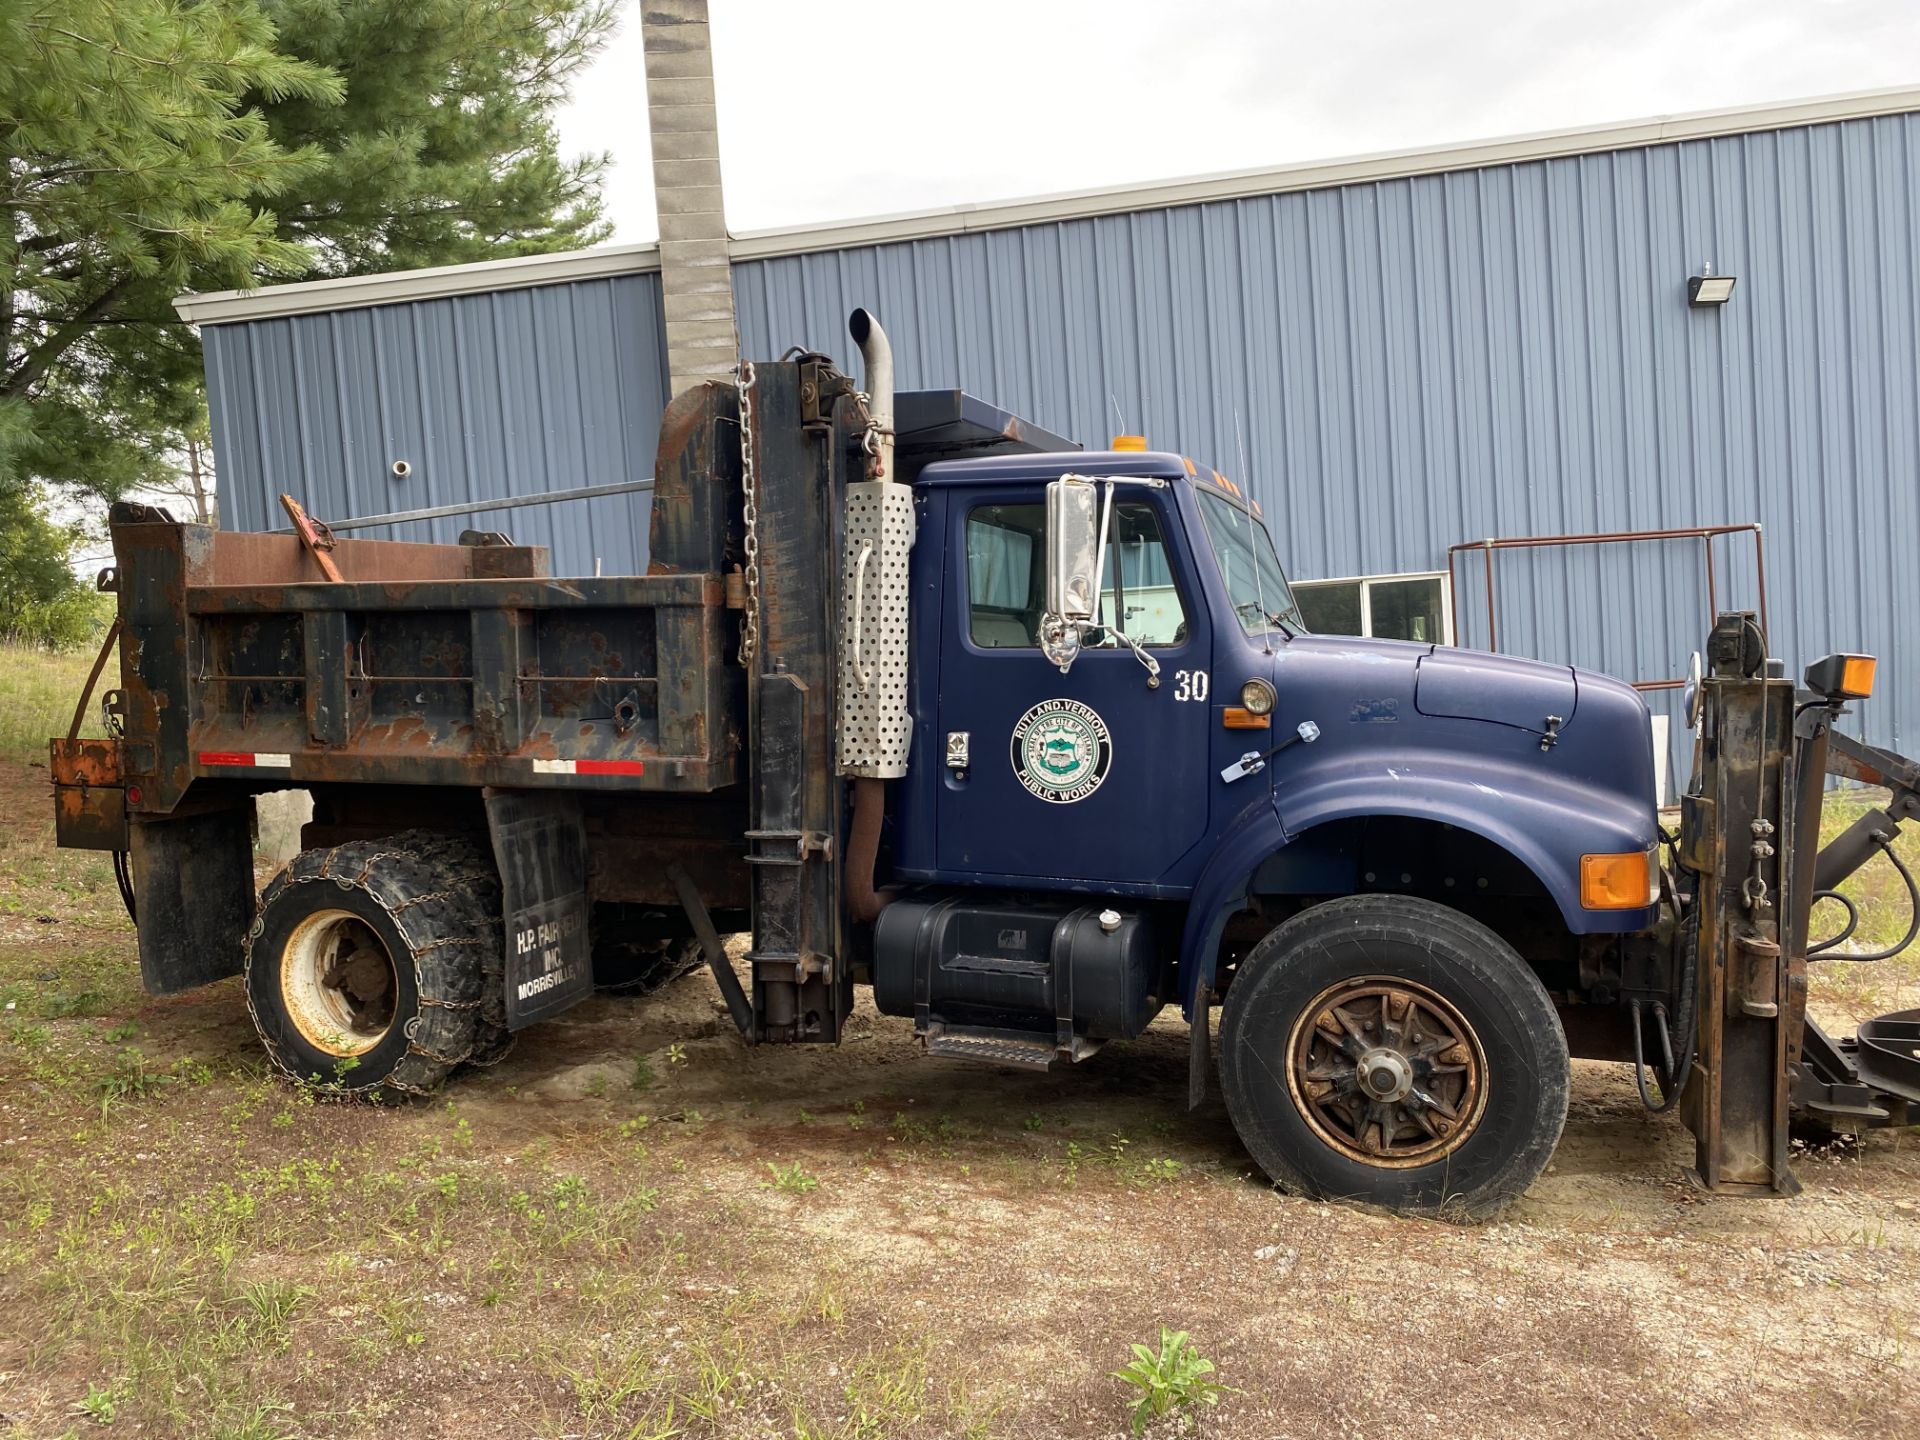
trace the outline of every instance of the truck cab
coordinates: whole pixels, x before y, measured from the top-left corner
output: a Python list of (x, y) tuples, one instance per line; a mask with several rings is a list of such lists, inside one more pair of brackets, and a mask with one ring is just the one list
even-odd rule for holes
[[(1425, 644), (1307, 634), (1261, 511), (1229, 478), (1172, 453), (1117, 451), (956, 461), (929, 466), (917, 480), (911, 696), (916, 758), (898, 801), (896, 875), (919, 884), (1103, 893), (1188, 908), (1180, 998), (1189, 1012), (1231, 901), (1370, 891), (1424, 895), (1499, 918), (1534, 908), (1575, 936), (1632, 933), (1653, 923), (1654, 899), (1597, 908), (1580, 900), (1581, 855), (1647, 853), (1657, 840), (1653, 749), (1644, 701), (1624, 682), (1570, 668)], [(1050, 661), (1037, 638), (1046, 612), (1047, 488), (1068, 475), (1114, 490), (1094, 622), (1070, 666)]]

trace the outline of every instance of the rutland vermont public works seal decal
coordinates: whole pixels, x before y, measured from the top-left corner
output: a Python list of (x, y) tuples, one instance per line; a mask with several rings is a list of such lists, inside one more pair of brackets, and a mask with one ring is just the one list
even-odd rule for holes
[(1042, 702), (1025, 712), (1012, 731), (1011, 756), (1015, 774), (1030, 793), (1050, 803), (1070, 803), (1082, 800), (1099, 788), (1111, 767), (1112, 747), (1109, 729), (1099, 715), (1085, 704), (1065, 698)]

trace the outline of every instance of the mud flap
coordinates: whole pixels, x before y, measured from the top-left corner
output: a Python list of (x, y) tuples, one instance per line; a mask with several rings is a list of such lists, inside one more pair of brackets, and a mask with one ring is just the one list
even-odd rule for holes
[(502, 882), (507, 1028), (514, 1031), (559, 1014), (593, 993), (585, 831), (578, 796), (562, 793), (489, 790), (484, 795), (494, 856)]
[(143, 986), (152, 995), (169, 995), (242, 972), (244, 938), (255, 912), (250, 809), (244, 805), (182, 817), (135, 818), (129, 835), (138, 922), (137, 935)]

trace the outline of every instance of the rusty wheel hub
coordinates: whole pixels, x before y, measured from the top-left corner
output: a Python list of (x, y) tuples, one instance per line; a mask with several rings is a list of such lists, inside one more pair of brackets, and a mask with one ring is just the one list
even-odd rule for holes
[(281, 989), (287, 1012), (309, 1044), (329, 1054), (354, 1057), (375, 1048), (393, 1026), (398, 997), (395, 964), (377, 935), (363, 920), (346, 911), (324, 910), (303, 920), (289, 938), (281, 971)]
[(1427, 1164), (1459, 1147), (1479, 1124), (1486, 1106), (1485, 1061), (1477, 1037), (1458, 1010), (1439, 993), (1419, 983), (1389, 977), (1365, 977), (1330, 987), (1303, 1009), (1288, 1044), (1288, 1087), (1304, 1118), (1322, 1141), (1348, 1157), (1375, 1166), (1401, 1168)]

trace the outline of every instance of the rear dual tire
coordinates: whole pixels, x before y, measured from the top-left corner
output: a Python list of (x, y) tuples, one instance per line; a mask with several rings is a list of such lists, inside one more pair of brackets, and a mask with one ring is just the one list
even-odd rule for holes
[(1314, 1198), (1356, 1201), (1403, 1213), (1464, 1220), (1488, 1219), (1526, 1190), (1548, 1163), (1565, 1123), (1570, 1066), (1563, 1028), (1538, 978), (1514, 950), (1484, 925), (1434, 902), (1401, 896), (1365, 895), (1324, 902), (1285, 922), (1249, 951), (1228, 989), (1222, 1012), (1220, 1069), (1226, 1103), (1239, 1136), (1260, 1168), (1281, 1187)]
[(488, 1063), (501, 1057), (512, 1042), (506, 1028), (499, 883), (490, 856), (468, 840), (435, 832), (412, 831), (386, 838), (302, 852), (267, 885), (246, 943), (245, 986), (256, 1028), (275, 1067), (293, 1079), (350, 1092), (426, 1093), (462, 1063)]

